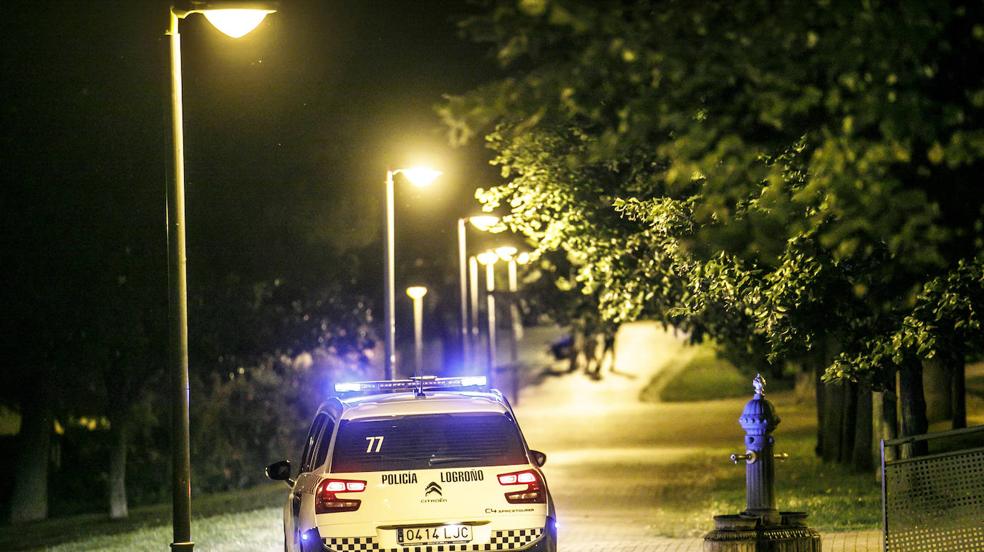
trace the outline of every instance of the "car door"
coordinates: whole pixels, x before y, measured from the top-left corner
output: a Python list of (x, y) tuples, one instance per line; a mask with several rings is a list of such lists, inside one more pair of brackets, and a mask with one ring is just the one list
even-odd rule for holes
[(307, 485), (307, 475), (311, 471), (314, 457), (317, 449), (316, 445), (328, 418), (327, 414), (319, 413), (315, 418), (307, 434), (300, 462), (299, 473), (291, 491), (290, 502), (291, 522), (293, 536), (292, 540), (296, 550), (299, 546), (299, 534), (308, 528), (298, 526), (302, 522), (301, 509), (304, 489)]
[(311, 469), (314, 470), (322, 466), (326, 461), (330, 448), (335, 426), (335, 421), (330, 417), (326, 419), (320, 434), (312, 462)]

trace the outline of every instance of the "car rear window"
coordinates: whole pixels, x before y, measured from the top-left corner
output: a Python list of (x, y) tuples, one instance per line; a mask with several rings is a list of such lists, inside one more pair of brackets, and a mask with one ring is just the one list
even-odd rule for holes
[(342, 421), (336, 438), (331, 469), (332, 473), (473, 467), (522, 464), (528, 461), (515, 422), (507, 414), (493, 413), (416, 415), (375, 419)]

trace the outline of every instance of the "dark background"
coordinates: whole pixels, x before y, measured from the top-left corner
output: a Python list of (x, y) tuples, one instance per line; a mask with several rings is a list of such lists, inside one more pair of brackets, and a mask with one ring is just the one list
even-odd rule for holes
[[(426, 191), (397, 182), (397, 268), (398, 342), (412, 341), (409, 301), (401, 291), (414, 282), (428, 285), (428, 332), (434, 337), (453, 335), (457, 316), (456, 218), (475, 212), (474, 189), (497, 182), (482, 144), (455, 151), (448, 146), (433, 107), (445, 93), (463, 92), (496, 75), (495, 64), (483, 48), (459, 39), (454, 20), (470, 8), (465, 2), (417, 1), (287, 1), (248, 36), (234, 41), (217, 31), (199, 14), (182, 21), (185, 150), (192, 385), (228, 394), (209, 380), (239, 362), (214, 353), (287, 349), (275, 332), (237, 327), (253, 282), (293, 282), (310, 297), (311, 289), (340, 278), (368, 301), (351, 298), (354, 308), (374, 311), (373, 323), (380, 324), (382, 293), (382, 209), (386, 169), (428, 163), (446, 173)], [(0, 404), (8, 414), (27, 401), (49, 402), (60, 420), (110, 411), (115, 403), (146, 402), (147, 434), (135, 436), (130, 465), (137, 474), (166, 473), (167, 458), (141, 456), (140, 442), (167, 450), (166, 396), (155, 393), (165, 385), (167, 290), (165, 193), (170, 160), (167, 39), (168, 3), (152, 1), (4, 1), (5, 31), (0, 34), (3, 97), (0, 103), (0, 194), (4, 316)], [(104, 478), (106, 437), (84, 434), (78, 447), (63, 446), (57, 463), (82, 468), (52, 479), (54, 515), (77, 508), (57, 498), (59, 484), (75, 482), (78, 497), (102, 491), (79, 482)], [(122, 374), (105, 369), (104, 357), (90, 353), (100, 349), (124, 350), (140, 368)], [(0, 440), (3, 463), (0, 497), (7, 496), (13, 475), (14, 441), (10, 436)], [(141, 347), (106, 343), (105, 335), (148, 340)], [(134, 502), (157, 500), (162, 495), (132, 485)], [(261, 334), (273, 341), (243, 345), (235, 339)], [(253, 389), (237, 404), (251, 404)], [(272, 301), (292, 301), (286, 291)], [(145, 478), (148, 489), (159, 483)]]
[[(237, 41), (223, 36), (197, 14), (182, 21), (189, 274), (192, 293), (197, 281), (235, 272), (264, 278), (319, 268), (319, 252), (379, 246), (382, 223), (383, 181), (385, 170), (427, 161), (446, 173), (432, 188), (420, 191), (406, 185), (397, 187), (398, 291), (413, 280), (439, 277), (426, 266), (454, 264), (454, 219), (473, 210), (473, 188), (495, 182), (481, 147), (456, 151), (448, 148), (432, 107), (446, 93), (467, 90), (490, 76), (495, 67), (482, 48), (459, 39), (452, 17), (468, 10), (465, 2), (308, 2), (287, 1), (254, 32)], [(18, 304), (51, 300), (54, 288), (70, 290), (68, 296), (89, 294), (94, 274), (104, 269), (115, 252), (127, 248), (158, 248), (160, 265), (146, 268), (148, 274), (165, 274), (164, 195), (166, 166), (169, 161), (166, 40), (167, 2), (5, 2), (6, 29), (2, 37), (3, 77), (2, 127), (4, 258)]]

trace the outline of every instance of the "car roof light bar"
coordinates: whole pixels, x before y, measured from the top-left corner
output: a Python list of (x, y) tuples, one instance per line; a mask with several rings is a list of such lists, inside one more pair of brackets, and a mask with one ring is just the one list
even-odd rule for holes
[(355, 382), (341, 382), (334, 385), (335, 392), (341, 394), (374, 394), (400, 392), (414, 392), (420, 395), (425, 390), (448, 390), (463, 389), (487, 386), (487, 376), (469, 376), (440, 378), (433, 376), (423, 376), (402, 380), (394, 380)]

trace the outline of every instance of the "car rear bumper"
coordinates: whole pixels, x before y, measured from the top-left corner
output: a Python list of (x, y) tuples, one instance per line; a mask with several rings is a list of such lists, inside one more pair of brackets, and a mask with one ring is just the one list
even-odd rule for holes
[(478, 545), (438, 545), (415, 547), (406, 547), (389, 549), (375, 548), (332, 548), (326, 544), (318, 552), (347, 552), (350, 550), (369, 550), (381, 552), (415, 552), (419, 550), (421, 552), (436, 552), (440, 551), (447, 552), (462, 552), (495, 551), (501, 550), (519, 552), (554, 552), (547, 549), (546, 539), (541, 538), (539, 541), (527, 547), (519, 548), (495, 548), (492, 544)]
[[(549, 545), (550, 540), (549, 527), (553, 524), (548, 524), (548, 528), (538, 528), (503, 530), (493, 531), (487, 542), (479, 543), (384, 547), (380, 545), (375, 537), (337, 537), (308, 539), (320, 545), (317, 552), (360, 552), (364, 551), (387, 552), (477, 552), (492, 551), (539, 552), (555, 552)], [(303, 552), (315, 552), (306, 548), (302, 548)]]

